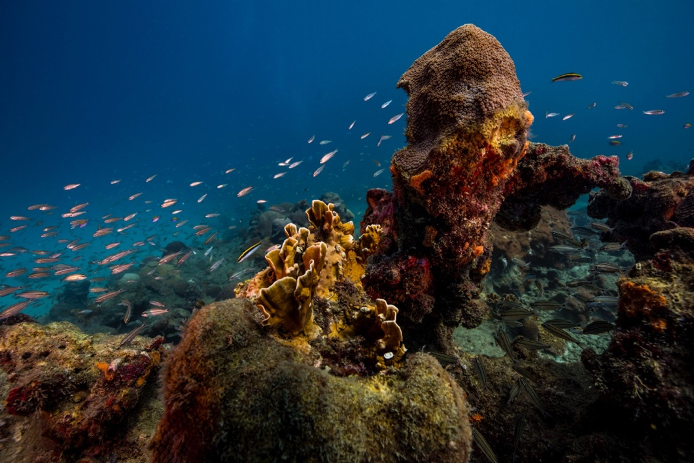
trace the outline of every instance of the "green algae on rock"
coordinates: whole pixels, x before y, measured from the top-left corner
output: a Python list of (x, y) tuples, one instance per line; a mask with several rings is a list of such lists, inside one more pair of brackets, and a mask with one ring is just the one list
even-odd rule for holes
[(250, 316), (255, 309), (247, 299), (235, 299), (212, 304), (201, 309), (188, 324), (181, 344), (175, 349), (165, 373), (165, 413), (152, 444), (154, 461), (326, 461), (465, 461), (469, 458), (471, 433), (467, 418), (468, 407), (461, 389), (433, 358), (420, 354), (409, 356), (402, 368), (367, 377), (337, 377), (313, 365), (317, 362), (311, 355), (283, 344), (266, 334), (266, 329)]

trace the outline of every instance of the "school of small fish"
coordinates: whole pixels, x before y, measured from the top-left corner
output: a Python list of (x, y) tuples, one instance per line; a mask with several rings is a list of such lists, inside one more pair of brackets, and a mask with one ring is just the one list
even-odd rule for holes
[[(569, 81), (575, 81), (582, 80), (583, 76), (579, 73), (572, 72), (559, 75), (551, 79), (550, 83)], [(623, 137), (622, 135), (608, 136), (608, 145), (612, 147), (617, 147), (622, 146), (622, 142), (614, 139)], [(666, 114), (664, 109), (649, 109), (642, 110), (642, 114), (650, 116)], [(677, 99), (685, 97), (689, 95), (690, 91), (681, 91), (664, 96), (668, 99)], [(626, 110), (633, 111), (634, 107), (628, 102), (621, 101), (613, 108), (619, 110)], [(625, 88), (629, 86), (629, 82), (622, 80), (612, 80), (612, 84)], [(545, 119), (553, 118), (562, 115), (558, 112), (550, 112), (548, 109), (545, 113)], [(574, 112), (566, 114), (560, 118), (562, 121), (566, 121), (579, 114)], [(624, 155), (627, 161), (633, 160), (633, 150)], [(592, 102), (586, 108), (591, 110), (597, 106), (597, 102)], [(572, 134), (569, 139), (569, 143), (573, 142), (576, 138), (576, 134)], [(616, 125), (620, 128), (627, 128), (627, 124), (620, 123)], [(683, 127), (687, 129), (692, 125), (686, 122)], [(522, 97), (526, 96), (532, 92), (525, 92)], [(663, 98), (659, 95), (658, 98)]]

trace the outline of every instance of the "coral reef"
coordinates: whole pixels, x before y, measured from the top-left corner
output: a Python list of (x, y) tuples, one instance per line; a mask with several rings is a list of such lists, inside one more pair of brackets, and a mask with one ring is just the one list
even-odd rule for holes
[(495, 219), (496, 223), (508, 230), (530, 230), (540, 222), (541, 205), (549, 205), (561, 210), (568, 208), (576, 202), (580, 196), (589, 192), (596, 187), (600, 188), (603, 195), (616, 200), (623, 200), (631, 196), (631, 187), (625, 178), (621, 177), (618, 168), (619, 158), (600, 155), (588, 160), (572, 156), (567, 145), (556, 147), (540, 144), (531, 143), (524, 157), (507, 183), (504, 190), (504, 201)]
[[(398, 83), (410, 96), (407, 107), (408, 121), (406, 132), (408, 146), (394, 154), (391, 165), (394, 189), (392, 197), (381, 192), (372, 192), (367, 196), (369, 207), (361, 225), (363, 233), (370, 224), (381, 224), (387, 231), (387, 248), (370, 263), (363, 281), (369, 296), (382, 298), (399, 305), (406, 339), (414, 338), (416, 346), (431, 344), (442, 350), (450, 348), (452, 328), (460, 323), (472, 328), (482, 321), (486, 309), (476, 301), (480, 281), (489, 268), (491, 245), (488, 230), (501, 202), (504, 185), (527, 149), (526, 135), (533, 118), (524, 102), (512, 60), (495, 38), (472, 25), (465, 25), (452, 32), (438, 45), (416, 60)], [(397, 250), (388, 254), (396, 240)]]
[(248, 300), (236, 299), (208, 305), (195, 314), (188, 325), (181, 344), (175, 349), (165, 374), (165, 413), (152, 444), (153, 460), (158, 462), (271, 461), (320, 461), (327, 462), (368, 461), (463, 461), (468, 459), (470, 451), (470, 429), (467, 419), (468, 412), (463, 392), (433, 358), (419, 354), (409, 357), (403, 368), (385, 374), (360, 378), (340, 378), (314, 366), (316, 359), (267, 335), (266, 330), (251, 317), (254, 307)]
[(637, 260), (647, 259), (654, 254), (655, 248), (649, 238), (656, 232), (675, 228), (679, 226), (694, 227), (694, 166), (694, 159), (685, 173), (677, 171), (670, 174), (654, 171), (644, 174), (643, 179), (627, 177), (634, 193), (630, 198), (624, 201), (616, 201), (602, 191), (591, 193), (587, 214), (595, 218), (607, 218), (607, 224), (614, 228), (611, 232), (605, 234), (606, 238), (612, 238), (621, 241), (628, 240), (627, 245)]
[[(120, 424), (126, 419), (136, 424), (140, 399), (158, 368), (163, 353), (162, 338), (149, 340), (139, 337), (127, 345), (121, 346), (122, 336), (86, 335), (68, 322), (53, 323), (43, 326), (29, 322), (0, 326), (0, 367), (7, 375), (8, 388), (4, 410), (12, 416), (4, 417), (16, 431), (27, 427), (42, 431), (43, 441), (40, 447), (31, 447), (31, 440), (15, 439), (11, 446), (3, 448), (0, 455), (10, 459), (37, 460), (56, 460), (61, 457), (68, 460), (76, 460), (82, 456), (107, 458), (117, 444), (143, 450), (141, 445), (124, 438)], [(139, 454), (140, 461), (148, 457), (144, 454)]]
[[(380, 225), (368, 226), (358, 241), (353, 238), (354, 227), (351, 222), (343, 223), (332, 205), (316, 199), (305, 213), (310, 224), (309, 229), (290, 224), (284, 227), (286, 238), (281, 247), (267, 253), (266, 258), (269, 267), (244, 283), (239, 284), (236, 291), (238, 297), (250, 298), (257, 306), (261, 323), (272, 330), (272, 334), (279, 340), (285, 341), (305, 352), (317, 350), (316, 355), (337, 371), (344, 369), (344, 365), (332, 365), (334, 351), (353, 354), (340, 356), (341, 364), (350, 358), (356, 365), (364, 361), (366, 366), (355, 369), (348, 368), (347, 372), (380, 370), (389, 365), (398, 366), (406, 353), (401, 331), (396, 320), (398, 309), (382, 300), (372, 301), (363, 294), (360, 281), (368, 257), (378, 249), (381, 233)], [(353, 344), (354, 337), (360, 337), (360, 343)], [(327, 343), (322, 337), (331, 338)]]
[(680, 227), (670, 222), (687, 216), (687, 203), (683, 200), (692, 193), (692, 161), (688, 174), (676, 173), (670, 174), (647, 173), (643, 179), (630, 178), (635, 194), (631, 199), (620, 203), (609, 201), (602, 194), (592, 195), (588, 211), (592, 214), (605, 214), (615, 227), (611, 233), (629, 240), (631, 249), (647, 239), (647, 245), (637, 251), (638, 261), (627, 276), (618, 281), (620, 295), (615, 333), (607, 350), (599, 356), (590, 349), (583, 352), (583, 363), (593, 376), (601, 392), (640, 428), (640, 434), (646, 436), (648, 446), (657, 450), (660, 460), (681, 460), (692, 456), (694, 452), (690, 438), (694, 421), (694, 395), (691, 387), (694, 368), (694, 296), (691, 290), (694, 286), (694, 228)]

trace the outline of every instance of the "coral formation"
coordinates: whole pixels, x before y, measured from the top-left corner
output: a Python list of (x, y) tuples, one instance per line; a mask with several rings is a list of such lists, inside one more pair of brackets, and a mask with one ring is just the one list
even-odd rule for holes
[[(47, 440), (42, 449), (35, 450), (34, 460), (46, 453), (69, 456), (101, 455), (111, 449), (104, 444), (123, 438), (118, 426), (125, 418), (135, 418), (140, 398), (158, 367), (163, 353), (161, 336), (154, 341), (137, 337), (130, 345), (119, 346), (123, 336), (87, 335), (68, 322), (54, 323), (43, 326), (29, 322), (0, 326), (0, 368), (8, 374), (8, 388), (4, 409), (11, 415), (28, 417), (7, 419), (27, 426), (42, 429)], [(8, 449), (6, 457), (20, 451)]]
[(618, 201), (629, 198), (632, 188), (628, 181), (620, 175), (618, 168), (618, 158), (600, 155), (588, 160), (572, 156), (567, 145), (556, 147), (540, 144), (531, 143), (524, 157), (507, 183), (503, 192), (505, 199), (495, 219), (496, 223), (508, 230), (530, 230), (538, 224), (540, 219), (541, 206), (548, 205), (564, 210), (574, 204), (580, 196), (589, 192), (596, 187), (601, 188), (601, 194)]
[(470, 450), (470, 429), (467, 419), (468, 410), (463, 392), (433, 358), (419, 354), (409, 357), (403, 367), (387, 374), (358, 378), (342, 378), (315, 367), (315, 358), (267, 336), (265, 329), (252, 318), (253, 306), (248, 300), (236, 299), (208, 305), (193, 316), (180, 345), (175, 349), (165, 375), (165, 413), (152, 444), (154, 462), (275, 461), (339, 462), (356, 461), (463, 461), (468, 459)]
[(690, 439), (694, 417), (694, 395), (691, 388), (694, 365), (694, 298), (691, 290), (694, 286), (694, 228), (680, 227), (671, 222), (679, 221), (680, 208), (694, 189), (692, 161), (689, 172), (668, 174), (647, 173), (643, 179), (630, 178), (635, 194), (631, 199), (620, 203), (610, 201), (599, 193), (591, 197), (589, 212), (595, 215), (604, 213), (615, 227), (611, 233), (629, 240), (630, 247), (643, 247), (637, 251), (638, 261), (628, 275), (618, 282), (620, 295), (615, 333), (607, 350), (599, 355), (591, 350), (583, 351), (583, 362), (607, 400), (616, 405), (649, 436), (649, 444), (660, 449), (665, 460), (677, 460), (694, 453)]
[(607, 224), (615, 229), (606, 235), (620, 241), (628, 240), (627, 246), (639, 261), (654, 255), (655, 249), (649, 238), (656, 232), (681, 227), (694, 227), (694, 167), (693, 159), (685, 173), (676, 171), (668, 175), (660, 172), (651, 171), (643, 175), (643, 179), (629, 176), (628, 180), (634, 192), (630, 198), (624, 201), (615, 201), (602, 191), (591, 193), (587, 214), (595, 218), (608, 218)]
[[(472, 25), (465, 25), (452, 32), (438, 45), (419, 58), (397, 83), (410, 97), (407, 107), (408, 119), (406, 134), (409, 145), (393, 155), (391, 167), (394, 189), (393, 196), (376, 191), (368, 194), (369, 208), (361, 225), (362, 234), (368, 225), (379, 224), (386, 230), (384, 245), (369, 265), (363, 281), (370, 296), (384, 298), (400, 306), (406, 339), (416, 338), (415, 345), (430, 344), (444, 350), (450, 347), (452, 328), (460, 323), (472, 328), (481, 322), (486, 309), (475, 301), (479, 292), (478, 284), (488, 269), (491, 250), (489, 227), (501, 202), (504, 185), (525, 152), (527, 131), (533, 119), (524, 101), (512, 60), (495, 38)], [(390, 252), (397, 242), (397, 251)]]
[[(385, 369), (387, 365), (399, 365), (406, 351), (396, 317), (398, 309), (382, 300), (371, 301), (362, 294), (360, 281), (368, 256), (378, 249), (382, 228), (377, 225), (368, 227), (358, 241), (353, 239), (354, 225), (350, 222), (344, 224), (332, 205), (316, 199), (305, 212), (311, 228), (298, 228), (292, 223), (284, 227), (286, 238), (281, 247), (266, 254), (269, 267), (244, 283), (239, 284), (236, 291), (238, 297), (249, 298), (256, 303), (262, 324), (272, 330), (279, 340), (287, 340), (304, 351), (317, 350), (317, 354), (328, 365), (332, 364), (330, 353), (336, 351), (351, 351), (337, 346), (351, 346), (353, 337), (362, 337), (361, 347), (356, 357), (369, 365), (363, 369)], [(314, 342), (322, 335), (331, 338), (329, 343)], [(321, 301), (320, 311), (314, 315), (315, 301)]]

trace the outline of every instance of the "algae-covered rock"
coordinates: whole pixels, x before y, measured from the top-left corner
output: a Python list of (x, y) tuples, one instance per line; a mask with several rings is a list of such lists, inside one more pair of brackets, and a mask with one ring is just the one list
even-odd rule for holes
[(188, 324), (182, 341), (174, 352), (165, 374), (165, 413), (152, 444), (154, 461), (341, 461), (464, 461), (469, 457), (471, 433), (467, 417), (468, 409), (463, 392), (433, 358), (420, 354), (409, 356), (402, 368), (363, 378), (333, 376), (327, 370), (316, 368), (317, 360), (266, 334), (264, 329), (251, 315), (257, 310), (248, 300), (236, 299), (212, 304), (201, 309)]
[[(138, 448), (139, 437), (127, 438), (122, 437), (122, 423), (140, 424), (143, 430), (147, 428), (138, 413), (140, 400), (146, 390), (150, 396), (156, 398), (154, 390), (146, 387), (155, 375), (163, 352), (161, 336), (153, 341), (144, 337), (137, 337), (129, 344), (121, 345), (122, 335), (111, 336), (103, 334), (87, 335), (68, 322), (51, 323), (45, 326), (29, 322), (12, 325), (0, 325), (0, 367), (7, 375), (6, 390), (3, 389), (4, 410), (0, 416), (0, 423), (7, 421), (14, 437), (13, 441), (0, 448), (0, 461), (75, 461), (87, 458), (106, 457), (117, 449), (119, 458), (138, 461), (148, 458), (142, 448)], [(41, 435), (40, 446), (36, 436)], [(23, 430), (33, 430), (30, 435)]]

